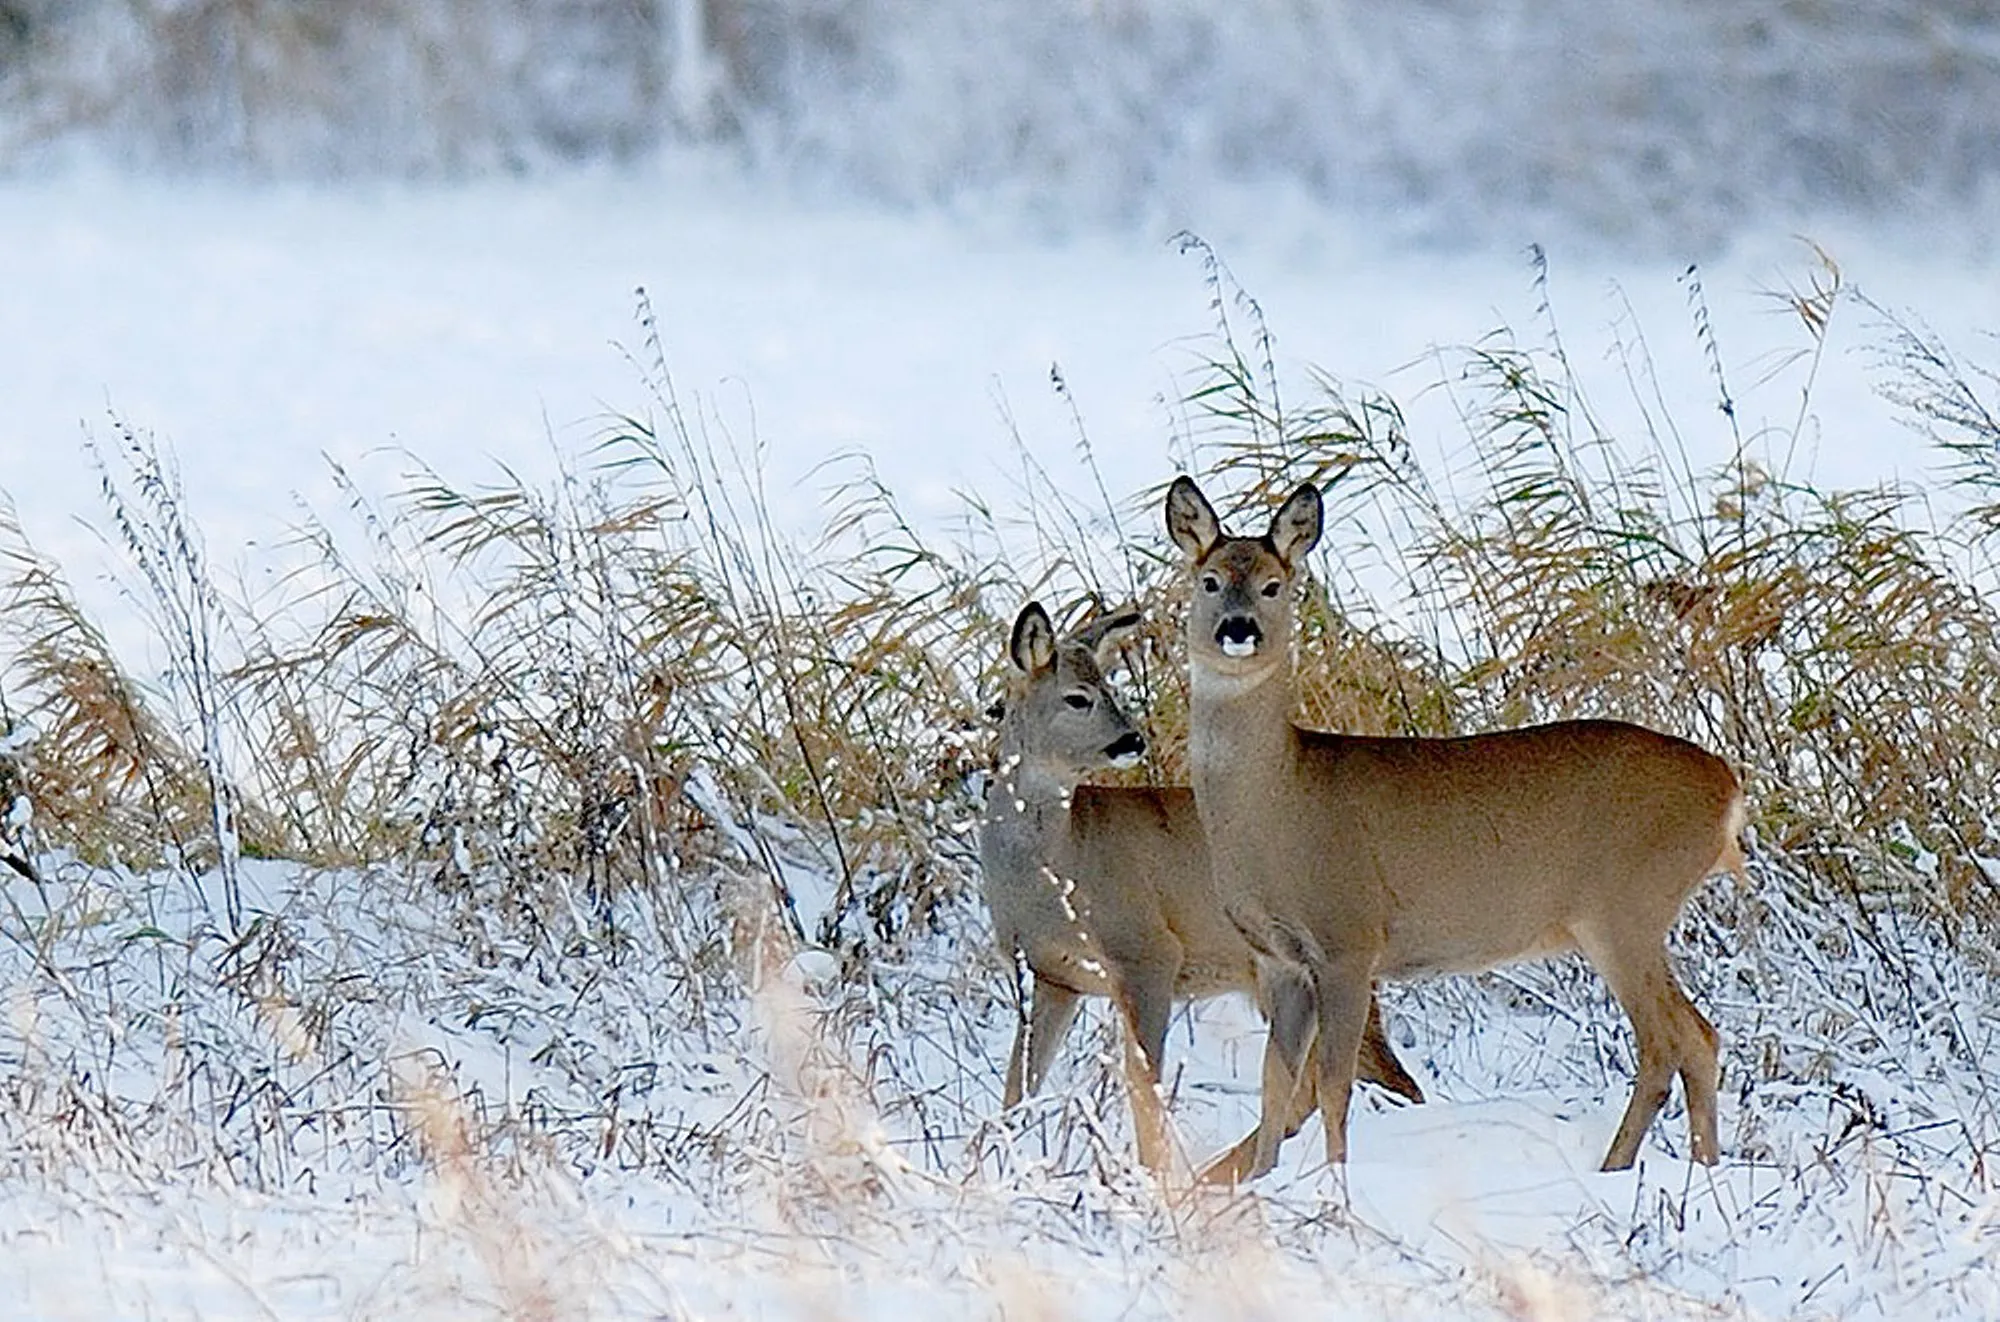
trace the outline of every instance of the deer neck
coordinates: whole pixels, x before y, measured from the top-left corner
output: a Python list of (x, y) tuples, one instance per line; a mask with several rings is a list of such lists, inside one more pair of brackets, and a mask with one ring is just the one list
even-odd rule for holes
[(986, 834), (993, 843), (1044, 858), (1068, 827), (1070, 802), (1076, 781), (1018, 749), (1003, 744), (988, 795), (984, 818)]
[(1213, 801), (1245, 795), (1264, 796), (1271, 786), (1257, 782), (1289, 765), (1297, 736), (1289, 716), (1293, 708), (1294, 686), (1290, 666), (1278, 664), (1258, 674), (1246, 676), (1222, 675), (1198, 667), (1193, 670), (1190, 699), (1190, 763), (1198, 797)]

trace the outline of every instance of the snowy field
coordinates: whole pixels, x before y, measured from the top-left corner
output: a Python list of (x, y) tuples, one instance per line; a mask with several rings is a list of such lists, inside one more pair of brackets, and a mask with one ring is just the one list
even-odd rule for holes
[[(584, 466), (614, 414), (642, 405), (635, 289), (649, 293), (674, 383), (762, 465), (769, 509), (792, 532), (816, 530), (823, 496), (864, 455), (916, 516), (941, 522), (959, 511), (961, 489), (998, 501), (1021, 480), (1021, 446), (1061, 481), (1082, 486), (1071, 400), (1114, 494), (1157, 484), (1188, 456), (1170, 444), (1185, 422), (1177, 401), (1214, 325), (1200, 265), (1171, 244), (1172, 228), (1037, 242), (1004, 227), (801, 202), (697, 165), (549, 183), (319, 191), (290, 187), (8, 182), (0, 212), (0, 465), (29, 534), (89, 589), (106, 561), (83, 527), (100, 505), (82, 439), (108, 440), (112, 416), (158, 437), (178, 456), (191, 504), (219, 564), (286, 537), (303, 501), (325, 512), (329, 458), (383, 492), (422, 462), (463, 483)], [(1264, 312), (1286, 369), (1308, 365), (1393, 392), (1410, 411), (1418, 444), (1457, 433), (1433, 351), (1508, 330), (1525, 344), (1547, 336), (1526, 245), (1469, 254), (1398, 247), (1275, 191), (1230, 197), (1183, 222), (1212, 243)], [(1626, 379), (1641, 342), (1698, 468), (1729, 456), (1679, 262), (1573, 258), (1550, 243), (1550, 299), (1571, 360), (1614, 436), (1633, 434), (1651, 384)], [(1792, 232), (1755, 233), (1701, 268), (1702, 285), (1752, 449), (1798, 421), (1806, 333), (1777, 296), (1814, 278), (1813, 252)], [(1772, 467), (1831, 488), (1927, 478), (1934, 458), (1875, 395), (1875, 315), (1855, 304), (1834, 321), (1799, 453), (1771, 455)], [(2000, 258), (1953, 240), (1925, 253), (1831, 226), (1811, 233), (1855, 289), (1977, 359), (2000, 301)], [(1051, 367), (1061, 368), (1071, 401), (1049, 388)]]
[[(842, 990), (807, 956), (788, 961), (746, 1002), (683, 964), (685, 934), (648, 905), (622, 913), (623, 952), (565, 930), (562, 957), (515, 949), (494, 917), (382, 875), (306, 875), (282, 864), (250, 867), (249, 906), (267, 917), (248, 949), (220, 950), (185, 878), (106, 873), (51, 859), (47, 887), (10, 886), (8, 967), (6, 1208), (0, 1228), (17, 1317), (1037, 1317), (1990, 1317), (1999, 1306), (1989, 1084), (1959, 1061), (1994, 1050), (1993, 980), (1942, 958), (1906, 989), (1857, 942), (1829, 954), (1804, 923), (1772, 923), (1756, 946), (1707, 932), (1683, 934), (1684, 968), (1725, 1036), (1724, 1164), (1711, 1171), (1680, 1161), (1685, 1117), (1672, 1106), (1633, 1172), (1595, 1172), (1630, 1078), (1622, 1027), (1586, 972), (1528, 970), (1481, 989), (1449, 982), (1387, 994), (1392, 1034), (1431, 1095), (1421, 1108), (1357, 1099), (1349, 1170), (1329, 1173), (1303, 1138), (1254, 1193), (1159, 1195), (1132, 1165), (1110, 1031), (1094, 1013), (1044, 1097), (1003, 1120), (998, 1071), (1012, 1019), (976, 927), (864, 990)], [(1250, 1123), (1258, 1038), (1245, 1007), (1223, 1002), (1177, 1024), (1170, 1041), (1182, 1141), (1200, 1159)], [(1751, 1081), (1765, 1056), (1801, 1070), (1794, 1082)]]
[[(1692, 990), (1724, 1035), (1723, 1166), (1690, 1166), (1677, 1102), (1630, 1173), (1595, 1172), (1631, 1077), (1622, 1022), (1588, 973), (1567, 965), (1384, 992), (1394, 1041), (1433, 1099), (1416, 1109), (1360, 1098), (1349, 1170), (1325, 1170), (1308, 1135), (1254, 1192), (1162, 1197), (1132, 1165), (1111, 1029), (1093, 1011), (1044, 1097), (1003, 1118), (999, 1078), (1014, 1011), (976, 913), (864, 985), (834, 980), (814, 953), (776, 949), (751, 996), (704, 962), (680, 916), (628, 895), (611, 946), (584, 917), (530, 946), (463, 895), (386, 873), (247, 863), (255, 939), (227, 949), (192, 879), (50, 858), (38, 883), (6, 874), (0, 945), (0, 1258), (19, 1317), (1019, 1318), (1238, 1317), (1988, 1317), (2000, 1315), (2000, 1195), (1989, 1168), (2000, 1134), (1989, 1078), (2000, 985), (1933, 930), (1895, 926), (1895, 958), (1778, 907), (1738, 926), (1690, 919), (1677, 943)], [(421, 461), (460, 481), (586, 467), (611, 415), (643, 406), (634, 289), (648, 290), (674, 382), (761, 465), (772, 519), (805, 538), (833, 481), (864, 455), (921, 520), (946, 525), (967, 491), (1005, 505), (1029, 455), (1086, 498), (1072, 402), (1112, 493), (1139, 492), (1189, 459), (1177, 398), (1214, 322), (1200, 264), (1154, 232), (1033, 241), (1003, 227), (804, 203), (690, 165), (637, 176), (343, 191), (84, 181), (0, 183), (0, 484), (37, 547), (64, 566), (116, 645), (144, 669), (148, 637), (120, 595), (83, 439), (109, 442), (113, 415), (171, 448), (213, 561), (254, 584), (304, 509), (336, 503), (328, 459), (387, 492)], [(1409, 403), (1417, 442), (1450, 448), (1452, 402), (1431, 352), (1505, 327), (1538, 343), (1549, 331), (1525, 252), (1447, 253), (1387, 245), (1313, 210), (1252, 196), (1189, 218), (1263, 307), (1282, 359), (1389, 387)], [(1729, 452), (1680, 265), (1571, 259), (1549, 244), (1555, 326), (1613, 431), (1666, 400), (1700, 465)], [(1699, 275), (1749, 444), (1790, 446), (1802, 390), (1799, 321), (1770, 295), (1812, 279), (1811, 250), (1779, 232), (1747, 236)], [(1930, 479), (1935, 459), (1877, 397), (1873, 314), (1850, 302), (1832, 329), (1799, 453), (1772, 465), (1829, 487)], [(2000, 260), (1909, 251), (1838, 228), (1811, 234), (1861, 292), (1991, 363)], [(1260, 1033), (1247, 1007), (1223, 1002), (1179, 1019), (1169, 1044), (1182, 1142), (1198, 1161), (1251, 1123)], [(781, 835), (805, 894), (833, 885), (809, 843)], [(719, 863), (709, 917), (740, 915), (732, 868)], [(1628, 376), (1643, 338), (1658, 384)]]

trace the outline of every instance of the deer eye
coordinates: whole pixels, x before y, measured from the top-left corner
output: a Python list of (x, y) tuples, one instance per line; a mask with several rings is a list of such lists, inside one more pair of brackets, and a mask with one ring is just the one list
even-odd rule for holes
[(1212, 573), (1207, 573), (1201, 576), (1201, 586), (1204, 592), (1211, 594), (1220, 592), (1222, 586), (1219, 577)]
[(1264, 585), (1260, 590), (1263, 597), (1269, 599), (1275, 599), (1280, 595), (1281, 585), (1279, 580), (1272, 580)]
[(1064, 695), (1064, 704), (1074, 710), (1083, 711), (1088, 710), (1092, 705), (1092, 700), (1087, 694), (1079, 692), (1072, 692)]

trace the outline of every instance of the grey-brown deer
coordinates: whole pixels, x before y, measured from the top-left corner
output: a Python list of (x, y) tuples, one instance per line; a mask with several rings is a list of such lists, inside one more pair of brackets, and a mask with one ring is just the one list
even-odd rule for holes
[(1261, 998), (1270, 1016), (1261, 1117), (1248, 1175), (1271, 1169), (1317, 1045), (1317, 1084), (1328, 1162), (1345, 1160), (1347, 1104), (1374, 980), (1476, 970), (1568, 949), (1580, 950), (1604, 978), (1632, 1022), (1638, 1063), (1634, 1091), (1602, 1165), (1606, 1171), (1630, 1166), (1677, 1073), (1685, 1088), (1694, 1161), (1717, 1161), (1718, 1035), (1685, 994), (1667, 960), (1666, 938), (1687, 896), (1714, 871), (1742, 871), (1743, 797), (1738, 778), (1724, 761), (1688, 741), (1615, 720), (1570, 721), (1458, 738), (1349, 737), (1294, 725), (1294, 592), (1323, 527), (1323, 498), (1309, 483), (1294, 491), (1259, 537), (1230, 535), (1194, 481), (1179, 477), (1164, 503), (1169, 536), (1187, 556), (1189, 581), (1190, 757), (1194, 792), (1226, 913), (1255, 951)]
[[(1256, 989), (1252, 952), (1221, 910), (1209, 873), (1209, 855), (1191, 793), (1186, 787), (1105, 787), (1079, 784), (1084, 775), (1142, 757), (1146, 743), (1103, 677), (1121, 641), (1140, 622), (1137, 612), (1111, 613), (1060, 639), (1043, 607), (1031, 601), (1011, 629), (1009, 686), (1002, 700), (998, 758), (980, 834), (984, 887), (1001, 951), (1033, 977), (1028, 1004), (1010, 1053), (1003, 1101), (1010, 1107), (1037, 1090), (1085, 995), (1110, 997), (1124, 1022), (1126, 1078), (1141, 1161), (1156, 1172), (1169, 1171), (1173, 1150), (1160, 1085), (1163, 1048), (1174, 999)], [(1413, 1101), (1423, 1096), (1383, 1037), (1378, 1011), (1370, 999), (1358, 1037), (1360, 1074)], [(1217, 1164), (1242, 1168), (1256, 1151), (1254, 1131)], [(1299, 1089), (1300, 1113), (1286, 1117), (1289, 1135), (1312, 1113), (1312, 1090)]]

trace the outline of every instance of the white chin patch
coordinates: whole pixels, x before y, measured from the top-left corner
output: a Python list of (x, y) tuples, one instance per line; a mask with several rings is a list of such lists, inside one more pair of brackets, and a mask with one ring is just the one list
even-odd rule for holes
[(1228, 639), (1220, 642), (1220, 649), (1224, 655), (1233, 658), (1245, 658), (1255, 655), (1257, 648), (1256, 641), (1247, 639)]

